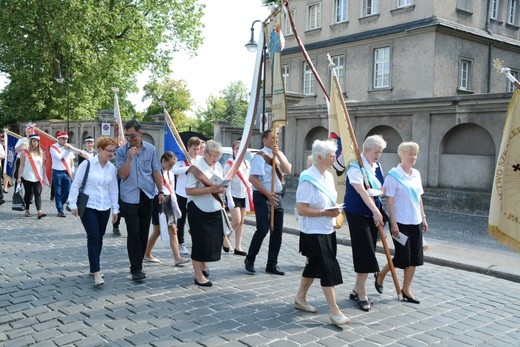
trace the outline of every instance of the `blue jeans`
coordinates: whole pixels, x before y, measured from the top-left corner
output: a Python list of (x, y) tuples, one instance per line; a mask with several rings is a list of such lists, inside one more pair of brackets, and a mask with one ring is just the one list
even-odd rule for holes
[(90, 268), (90, 272), (96, 272), (100, 271), (100, 256), (103, 243), (103, 239), (108, 221), (110, 217), (110, 210), (101, 211), (87, 207), (81, 220), (87, 235), (87, 246)]
[[(263, 242), (269, 231), (270, 217), (270, 207), (268, 201), (264, 195), (257, 191), (253, 191), (253, 201), (255, 208), (256, 224), (257, 228), (254, 234), (249, 247), (247, 255), (247, 259), (254, 262)], [(275, 207), (274, 214), (274, 230), (270, 233), (267, 263), (268, 267), (277, 265), (277, 261), (279, 253), (281, 247), (283, 228), (284, 211), (281, 202), (281, 196), (278, 196), (278, 206)]]
[(71, 185), (71, 179), (66, 170), (56, 170), (52, 169), (52, 176), (53, 184), (55, 195), (55, 203), (58, 213), (63, 213), (63, 205), (67, 202)]

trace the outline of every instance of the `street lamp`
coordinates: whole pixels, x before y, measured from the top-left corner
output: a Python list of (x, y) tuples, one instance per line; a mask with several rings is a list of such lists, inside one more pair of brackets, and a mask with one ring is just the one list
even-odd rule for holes
[(70, 100), (69, 96), (70, 92), (70, 85), (69, 81), (70, 76), (65, 76), (69, 78), (63, 78), (61, 68), (61, 64), (60, 60), (56, 59), (57, 64), (58, 66), (58, 70), (57, 75), (55, 79), (59, 84), (63, 84), (63, 82), (66, 82), (66, 102), (67, 124), (67, 133), (70, 137)]
[[(262, 54), (263, 73), (262, 84), (262, 89), (263, 93), (262, 100), (262, 118), (260, 127), (261, 133), (266, 129), (264, 129), (266, 121), (265, 104), (265, 93), (266, 67), (267, 51), (266, 40), (264, 39)], [(251, 34), (250, 41), (247, 43), (245, 45), (249, 52), (256, 52), (258, 48), (258, 44), (254, 37), (254, 26), (257, 22), (261, 22), (261, 20), (256, 20), (252, 22), (251, 29)]]

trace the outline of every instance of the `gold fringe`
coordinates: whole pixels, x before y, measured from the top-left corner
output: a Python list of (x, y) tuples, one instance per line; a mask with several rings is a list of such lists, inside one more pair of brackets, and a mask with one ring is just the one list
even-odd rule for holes
[(488, 233), (499, 242), (517, 252), (520, 252), (520, 241), (514, 239), (500, 230), (500, 228), (494, 225), (488, 225)]

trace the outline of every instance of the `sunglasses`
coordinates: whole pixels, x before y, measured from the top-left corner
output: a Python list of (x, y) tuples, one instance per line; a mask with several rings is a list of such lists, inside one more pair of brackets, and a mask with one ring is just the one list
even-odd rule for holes
[(125, 136), (124, 134), (125, 138), (131, 139), (135, 139), (137, 136), (137, 134), (125, 134)]

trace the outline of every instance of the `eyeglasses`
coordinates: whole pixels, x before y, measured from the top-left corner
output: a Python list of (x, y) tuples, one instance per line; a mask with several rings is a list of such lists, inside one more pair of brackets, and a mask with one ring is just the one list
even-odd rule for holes
[(116, 150), (115, 149), (113, 150), (102, 149), (105, 151), (111, 153), (115, 153)]
[(125, 134), (125, 136), (124, 134), (125, 138), (131, 139), (135, 139), (137, 136), (137, 134)]

